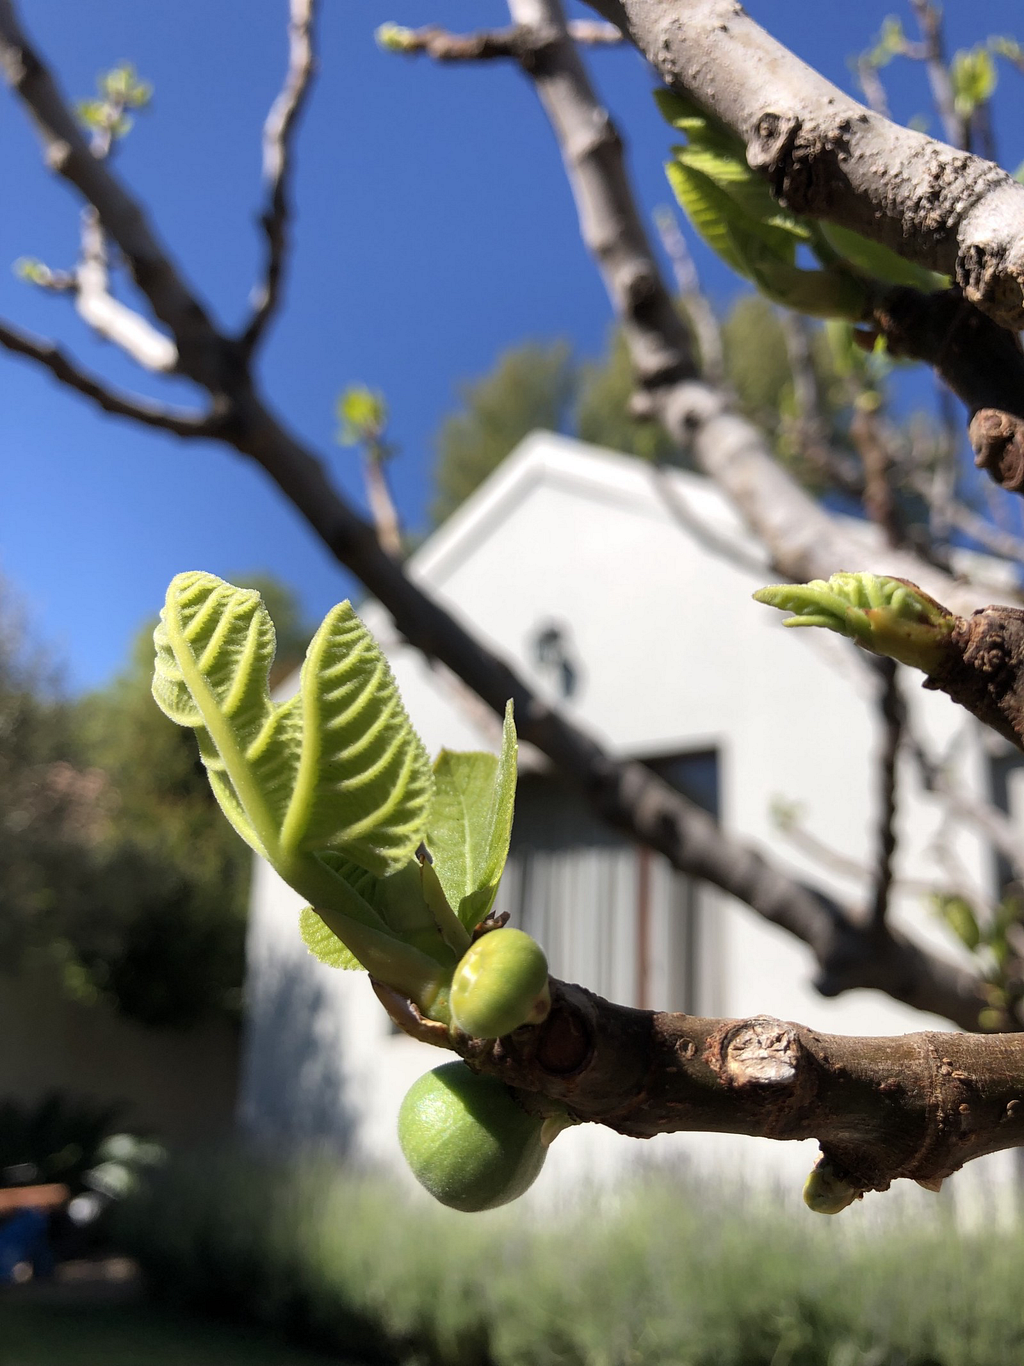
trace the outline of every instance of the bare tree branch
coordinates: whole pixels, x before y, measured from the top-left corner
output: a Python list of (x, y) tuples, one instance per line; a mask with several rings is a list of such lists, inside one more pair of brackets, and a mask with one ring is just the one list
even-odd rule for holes
[[(455, 34), (435, 25), (413, 29), (386, 24), (378, 33), (378, 39), (388, 49), (412, 55), (422, 53), (440, 62), (476, 61), (502, 59), (525, 60), (545, 41), (533, 28), (520, 25), (465, 34)], [(576, 43), (593, 46), (614, 46), (624, 42), (623, 35), (615, 25), (597, 21), (577, 20), (567, 24), (570, 35)]]
[(700, 371), (704, 380), (711, 385), (720, 386), (724, 381), (724, 361), (720, 326), (711, 305), (702, 288), (698, 273), (684, 237), (679, 228), (675, 213), (668, 206), (655, 210), (654, 219), (663, 247), (671, 262), (678, 292), (688, 321), (694, 332), (700, 359)]
[(875, 63), (863, 56), (857, 62), (857, 76), (868, 105), (874, 112), (886, 118), (890, 117), (887, 97)]
[(367, 493), (367, 500), (380, 545), (385, 552), (396, 560), (402, 558), (402, 537), (398, 515), (388, 482), (383, 460), (368, 450), (364, 455), (363, 462), (364, 479)]
[(575, 48), (566, 33), (562, 11), (539, 0), (513, 0), (509, 9), (520, 27), (537, 32), (538, 42), (522, 66), (531, 79), (554, 127), (576, 202), (582, 240), (595, 259), (622, 330), (641, 387), (661, 386), (698, 375), (698, 368), (689, 333), (660, 277), (660, 273), (632, 196), (624, 164), (622, 142), (608, 112), (594, 99)]
[(953, 147), (968, 150), (968, 126), (956, 111), (953, 87), (945, 55), (941, 9), (927, 0), (910, 0), (922, 35), (922, 59), (925, 64), (932, 96), (941, 121), (946, 141)]
[(266, 239), (267, 254), (263, 281), (253, 292), (253, 314), (242, 334), (241, 343), (246, 353), (251, 353), (257, 345), (279, 302), (288, 246), (290, 213), (288, 195), (293, 155), (294, 134), (316, 67), (314, 40), (316, 0), (291, 0), (289, 27), (289, 61), (285, 82), (267, 117), (263, 134), (263, 173), (266, 190), (266, 204), (260, 218)]
[(688, 0), (685, 6), (656, 0), (589, 0), (592, 6), (623, 29), (668, 85), (717, 117), (745, 143), (748, 163), (766, 175), (779, 199), (796, 212), (846, 226), (929, 268), (953, 277), (968, 299), (1006, 329), (1024, 327), (1024, 187), (996, 165), (894, 124), (857, 102), (790, 53), (729, 0)]
[(905, 722), (905, 710), (899, 688), (896, 663), (891, 660), (882, 660), (878, 671), (881, 688), (879, 712), (883, 725), (882, 746), (878, 761), (879, 807), (876, 864), (870, 914), (872, 925), (877, 929), (884, 926), (893, 878), (893, 862), (896, 850), (896, 827), (897, 760)]
[(214, 435), (219, 422), (215, 417), (174, 408), (134, 395), (121, 394), (80, 368), (55, 343), (32, 335), (0, 320), (0, 344), (10, 351), (28, 357), (49, 369), (56, 379), (90, 399), (106, 412), (135, 420), (147, 426), (165, 430), (183, 437), (200, 437)]
[(910, 1178), (933, 1190), (966, 1162), (983, 1154), (1024, 1144), (1024, 1036), (923, 1033), (869, 1040), (828, 1035), (766, 1017), (729, 1021), (625, 1009), (579, 988), (551, 980), (553, 1006), (547, 1021), (489, 1045), (460, 1036), (455, 1044), (473, 1066), (531, 1094), (565, 1106), (572, 1115), (638, 1138), (673, 1131), (735, 1132), (787, 1140), (817, 1137), (833, 1171), (856, 1191), (885, 1190), (897, 1178)]
[(82, 213), (82, 257), (74, 273), (74, 292), (76, 310), (81, 318), (101, 336), (117, 345), (145, 369), (158, 373), (170, 373), (176, 369), (178, 357), (175, 343), (140, 315), (110, 294), (106, 247), (102, 228), (94, 207), (86, 206)]
[(1015, 877), (1024, 881), (1024, 851), (1021, 847), (1019, 830), (1006, 814), (990, 803), (979, 800), (977, 794), (966, 792), (955, 784), (951, 778), (944, 763), (936, 759), (928, 751), (919, 735), (910, 729), (907, 733), (908, 749), (919, 769), (923, 784), (927, 790), (941, 796), (958, 823), (966, 823), (975, 827), (985, 836), (1006, 860)]
[(1002, 530), (961, 502), (954, 500), (949, 503), (947, 511), (950, 522), (995, 555), (1024, 565), (1024, 539)]
[(0, 66), (9, 85), (31, 112), (42, 142), (47, 166), (71, 184), (97, 210), (102, 227), (121, 249), (135, 282), (150, 303), (158, 319), (168, 327), (178, 344), (180, 371), (211, 389), (222, 385), (224, 353), (206, 310), (187, 286), (155, 234), (141, 205), (125, 190), (105, 160), (96, 158), (49, 72), (17, 22), (12, 0), (0, 0)]
[(850, 424), (850, 437), (860, 457), (864, 474), (864, 507), (872, 521), (881, 529), (887, 545), (894, 548), (905, 544), (905, 530), (896, 502), (889, 475), (891, 465), (890, 452), (880, 432), (877, 412), (855, 407)]

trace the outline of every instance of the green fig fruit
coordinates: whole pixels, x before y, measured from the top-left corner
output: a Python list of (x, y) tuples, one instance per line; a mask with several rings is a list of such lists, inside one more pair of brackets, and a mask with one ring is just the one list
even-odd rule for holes
[(458, 1027), (471, 1036), (479, 1038), (498, 1038), (527, 1023), (538, 1023), (545, 1018), (550, 1007), (547, 961), (539, 943), (518, 929), (501, 928), (484, 934), (473, 943), (461, 959), (453, 976), (450, 995), (452, 1017)]
[(441, 1203), (466, 1213), (487, 1210), (512, 1201), (525, 1192), (540, 1173), (547, 1150), (541, 1139), (542, 1119), (523, 1110), (508, 1087), (495, 1078), (476, 1073), (460, 1060), (439, 1066), (418, 1079), (406, 1094), (399, 1111), (398, 1132), (402, 1151), (416, 1179)]
[(834, 1216), (862, 1197), (862, 1191), (838, 1174), (827, 1158), (821, 1157), (807, 1178), (803, 1190), (803, 1199), (808, 1208), (814, 1212)]

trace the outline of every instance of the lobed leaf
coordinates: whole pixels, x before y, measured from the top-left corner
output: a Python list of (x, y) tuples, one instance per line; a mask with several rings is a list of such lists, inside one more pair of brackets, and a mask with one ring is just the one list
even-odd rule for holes
[(281, 723), (279, 713), (270, 699), (267, 678), (277, 645), (273, 625), (257, 592), (238, 589), (209, 574), (194, 572), (177, 575), (170, 585), (154, 638), (157, 653), (152, 691), (157, 704), (175, 723), (195, 730), (213, 790), (228, 820), (250, 845), (273, 863), (277, 848), (277, 835), (298, 770), (295, 737)]
[(283, 851), (332, 849), (381, 877), (409, 862), (422, 840), (434, 788), (428, 756), (405, 711), (388, 663), (348, 602), (342, 602), (329, 613), (310, 645), (301, 672), (299, 691), (285, 706), (301, 738), (300, 760), (287, 812), (280, 829)]
[(275, 648), (274, 628), (257, 592), (238, 589), (207, 573), (179, 574), (171, 584), (154, 638), (157, 650), (153, 690), (156, 701), (170, 718), (195, 730), (217, 800), (238, 832), (292, 883), (302, 856), (332, 849), (382, 878), (408, 862), (421, 842), (433, 791), (429, 762), (405, 712), (387, 662), (346, 601), (331, 611), (309, 646), (297, 696), (278, 706), (269, 699), (268, 675)]

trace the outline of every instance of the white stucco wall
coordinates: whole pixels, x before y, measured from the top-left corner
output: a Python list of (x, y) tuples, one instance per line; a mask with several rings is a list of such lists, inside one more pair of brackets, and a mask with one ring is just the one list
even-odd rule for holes
[[(880, 741), (873, 671), (852, 645), (822, 631), (783, 631), (779, 614), (752, 602), (751, 593), (770, 579), (761, 555), (716, 491), (694, 475), (667, 475), (671, 500), (650, 467), (561, 438), (539, 433), (529, 439), (414, 557), (410, 572), (541, 691), (552, 698), (551, 679), (536, 663), (531, 642), (546, 623), (564, 623), (581, 681), (565, 712), (619, 754), (643, 756), (714, 747), (719, 752), (722, 823), (800, 877), (853, 901), (865, 896), (868, 881), (814, 860), (781, 837), (770, 814), (776, 796), (799, 804), (806, 828), (825, 845), (868, 868), (873, 856), (876, 797), (875, 752)], [(397, 1159), (393, 1117), (408, 1083), (438, 1060), (424, 1047), (392, 1033), (363, 978), (326, 969), (306, 955), (295, 932), (295, 898), (264, 871), (257, 880), (250, 939), (249, 1032), (241, 1114), (248, 1128), (281, 1136), (317, 1133), (318, 1122), (347, 1124), (358, 1154)], [(893, 1033), (944, 1025), (871, 990), (824, 1000), (812, 987), (813, 962), (804, 947), (745, 908), (717, 894), (714, 921), (704, 942), (720, 1014), (769, 1013), (840, 1033)], [(681, 1154), (704, 1170), (745, 1168), (776, 1172), (792, 1181), (812, 1165), (814, 1146), (682, 1134), (643, 1146), (590, 1127), (560, 1137), (539, 1190), (546, 1199), (575, 1172), (609, 1172), (641, 1150)], [(398, 639), (384, 611), (370, 603), (361, 612), (389, 656), (410, 714), (432, 753), (439, 748), (497, 748), (497, 726), (454, 682)], [(932, 881), (942, 859), (980, 887), (991, 883), (990, 853), (972, 829), (942, 827), (940, 810), (906, 760), (901, 767), (899, 878)], [(936, 751), (947, 750), (956, 782), (980, 791), (987, 772), (977, 726), (944, 697), (922, 692), (916, 677), (900, 672), (914, 727)], [(892, 918), (952, 957), (956, 950), (924, 908), (921, 891), (896, 890)], [(288, 1024), (294, 1067), (270, 1027), (275, 982), (301, 983), (308, 1022)], [(885, 570), (885, 558), (866, 527), (864, 561), (850, 568)], [(333, 1120), (320, 1092), (334, 1086), (341, 1099)]]

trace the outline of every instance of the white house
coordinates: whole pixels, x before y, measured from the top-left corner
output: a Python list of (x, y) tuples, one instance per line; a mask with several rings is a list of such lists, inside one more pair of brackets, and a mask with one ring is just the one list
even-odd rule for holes
[[(617, 754), (643, 759), (794, 874), (846, 898), (864, 898), (874, 847), (878, 726), (875, 674), (852, 645), (824, 631), (783, 631), (779, 614), (754, 603), (750, 594), (772, 578), (759, 547), (715, 488), (689, 472), (667, 472), (557, 435), (531, 435), (410, 561), (410, 573), (547, 697)], [(498, 902), (547, 949), (552, 971), (624, 1003), (726, 1016), (769, 1013), (837, 1033), (896, 1033), (942, 1025), (870, 990), (824, 1000), (812, 988), (813, 962), (803, 946), (741, 905), (674, 872), (664, 861), (604, 828), (533, 753), (522, 757), (513, 851)], [(413, 1078), (442, 1059), (392, 1028), (362, 975), (329, 970), (307, 954), (296, 929), (297, 898), (263, 865), (257, 871), (249, 943), (248, 1026), (240, 1111), (245, 1130), (276, 1143), (325, 1142), (363, 1157), (399, 1164), (394, 1115)], [(957, 881), (992, 890), (997, 872), (991, 849), (969, 824), (952, 825), (905, 758), (900, 773), (899, 853), (892, 915), (945, 954), (957, 951), (928, 909), (924, 889)], [(769, 1172), (794, 1185), (811, 1168), (816, 1146), (711, 1135), (672, 1135), (644, 1145), (587, 1125), (561, 1135), (536, 1189), (548, 1201), (570, 1173), (607, 1177), (636, 1155), (686, 1161), (700, 1171)], [(373, 602), (361, 610), (391, 661), (409, 713), (430, 750), (497, 748), (498, 724), (452, 677), (398, 639), (386, 613)], [(920, 690), (918, 677), (903, 674), (915, 732), (968, 793), (1014, 792), (1017, 774), (1002, 745), (944, 697)], [(862, 525), (863, 561), (836, 569), (885, 569), (885, 555), (870, 527)], [(796, 844), (778, 830), (778, 801), (796, 804), (806, 838)], [(1013, 1170), (1004, 1156), (988, 1160), (988, 1169)]]

